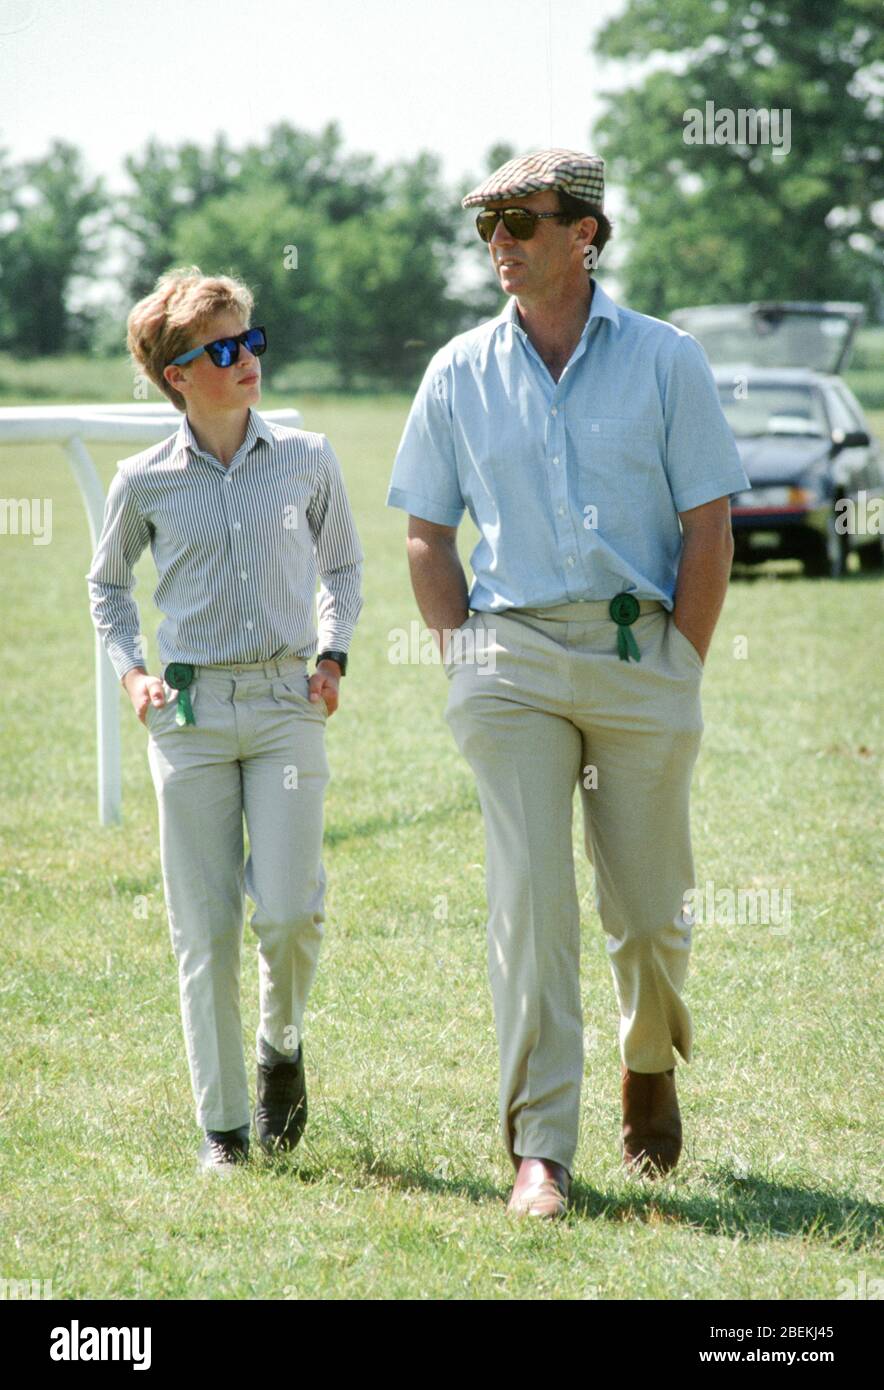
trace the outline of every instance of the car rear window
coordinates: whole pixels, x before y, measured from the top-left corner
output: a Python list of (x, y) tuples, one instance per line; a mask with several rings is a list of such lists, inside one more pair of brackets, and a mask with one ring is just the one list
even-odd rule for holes
[(774, 383), (754, 384), (750, 382), (744, 394), (739, 394), (739, 387), (720, 387), (721, 404), (728, 422), (736, 437), (744, 438), (768, 435), (797, 436), (827, 436), (828, 424), (820, 393), (813, 388), (795, 385), (778, 385)]

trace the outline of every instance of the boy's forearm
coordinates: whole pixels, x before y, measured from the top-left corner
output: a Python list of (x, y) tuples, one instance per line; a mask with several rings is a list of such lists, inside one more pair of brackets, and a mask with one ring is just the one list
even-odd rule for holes
[(128, 669), (121, 678), (121, 683), (128, 693), (130, 686), (130, 679), (136, 675), (147, 675), (146, 668), (140, 665), (136, 665)]

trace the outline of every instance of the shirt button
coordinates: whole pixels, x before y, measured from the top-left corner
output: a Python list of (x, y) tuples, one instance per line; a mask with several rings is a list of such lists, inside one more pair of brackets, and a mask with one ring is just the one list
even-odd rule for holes
[(558, 465), (560, 461), (559, 456), (555, 456), (552, 460), (552, 464)]
[(575, 561), (573, 556), (568, 556), (566, 562), (569, 567), (571, 567), (574, 565)]
[(553, 406), (551, 410), (551, 414), (554, 416), (557, 416), (558, 412), (557, 406)]
[(242, 581), (243, 581), (247, 580), (248, 576), (249, 575), (245, 572), (241, 572), (240, 577)]
[(253, 629), (254, 624), (253, 624), (252, 620), (247, 620), (246, 624), (246, 628), (249, 630)]
[(237, 521), (236, 520), (233, 524), (233, 528), (237, 530), (241, 530), (241, 525), (242, 524)]
[(560, 516), (564, 516), (565, 514), (565, 510), (562, 506), (558, 508), (558, 513), (556, 513)]

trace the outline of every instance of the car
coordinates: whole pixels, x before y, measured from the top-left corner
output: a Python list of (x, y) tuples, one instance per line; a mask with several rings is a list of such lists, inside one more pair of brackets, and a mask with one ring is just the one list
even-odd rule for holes
[(771, 559), (798, 559), (809, 576), (844, 576), (850, 551), (856, 550), (862, 570), (884, 569), (884, 456), (856, 398), (840, 376), (864, 313), (862, 304), (835, 302), (766, 301), (746, 304), (696, 306), (671, 312), (670, 321), (696, 338), (706, 353), (752, 490), (730, 496), (735, 562), (752, 565)]

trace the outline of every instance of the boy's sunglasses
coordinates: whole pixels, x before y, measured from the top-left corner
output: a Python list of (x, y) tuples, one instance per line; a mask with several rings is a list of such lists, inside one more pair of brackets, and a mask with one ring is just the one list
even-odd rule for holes
[(504, 209), (484, 210), (477, 215), (476, 224), (479, 235), (484, 242), (490, 242), (498, 222), (502, 218), (507, 231), (515, 238), (521, 240), (531, 239), (535, 233), (537, 220), (560, 217), (565, 215), (562, 211), (534, 212), (525, 208), (513, 207)]
[(267, 343), (266, 332), (263, 326), (251, 328), (236, 336), (220, 338), (184, 353), (175, 358), (169, 365), (185, 365), (206, 351), (216, 367), (229, 367), (239, 360), (240, 344), (244, 344), (253, 355), (260, 356), (266, 349)]

